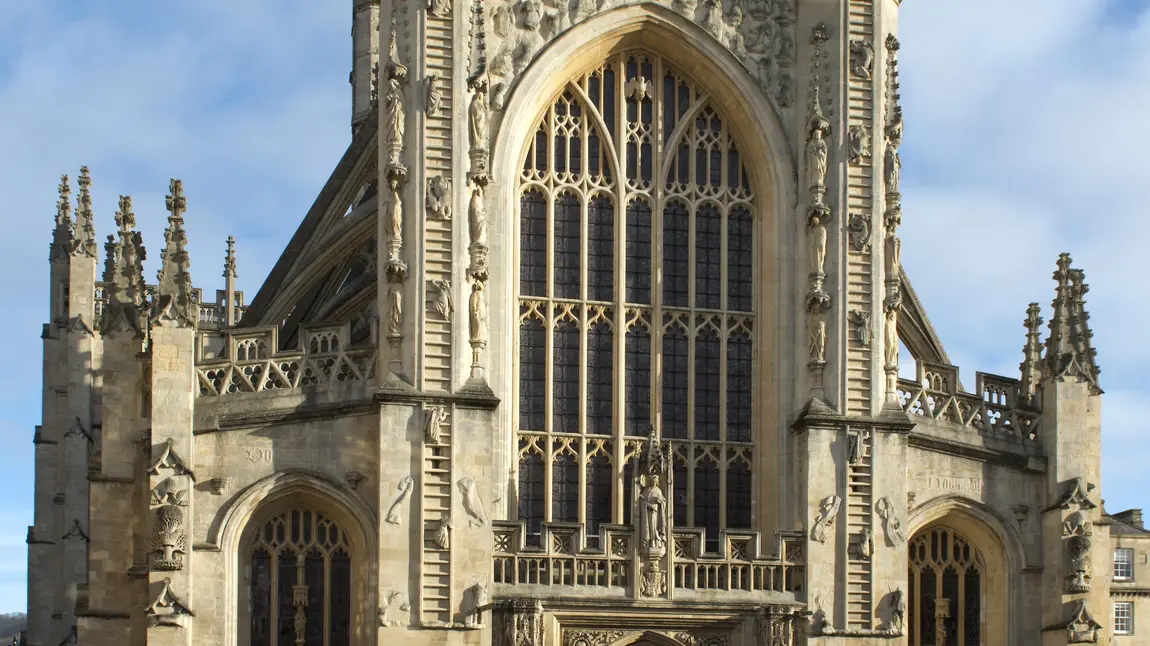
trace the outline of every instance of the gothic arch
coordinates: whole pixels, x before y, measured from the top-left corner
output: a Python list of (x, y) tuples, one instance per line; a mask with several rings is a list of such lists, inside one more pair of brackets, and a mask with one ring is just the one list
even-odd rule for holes
[(986, 643), (1017, 644), (1017, 635), (1011, 633), (1011, 625), (1017, 625), (1008, 619), (1016, 616), (1021, 604), (1018, 598), (1022, 591), (1021, 570), (1025, 563), (1025, 554), (1022, 541), (1017, 529), (992, 509), (976, 501), (955, 494), (935, 498), (916, 508), (908, 520), (911, 541), (924, 531), (937, 527), (945, 527), (956, 531), (971, 542), (985, 560), (987, 568), (984, 605), (985, 629), (984, 639)]
[[(757, 398), (762, 404), (756, 412), (757, 427), (777, 426), (779, 394), (772, 390), (781, 383), (779, 376), (787, 358), (782, 357), (777, 325), (790, 326), (775, 317), (788, 295), (789, 276), (782, 249), (794, 247), (803, 231), (802, 218), (792, 217), (796, 203), (796, 166), (782, 121), (754, 79), (721, 43), (674, 11), (651, 2), (614, 8), (580, 23), (545, 46), (519, 76), (498, 119), (491, 155), (492, 187), (487, 196), (491, 231), (499, 231), (508, 244), (494, 244), (488, 257), (494, 288), (489, 293), (492, 328), (488, 353), (491, 384), (496, 393), (510, 395), (514, 389), (518, 305), (515, 296), (519, 227), (518, 208), (519, 172), (540, 120), (571, 79), (594, 68), (613, 52), (641, 47), (667, 59), (704, 86), (721, 106), (748, 168), (749, 182), (758, 198), (756, 245), (756, 275), (769, 276), (756, 285), (756, 298), (764, 320), (757, 333), (761, 365), (768, 367), (758, 375)], [(778, 494), (761, 488), (756, 497), (760, 502), (759, 518), (777, 516)], [(505, 406), (498, 411), (498, 425), (504, 429), (501, 447), (513, 447), (511, 407)], [(508, 470), (514, 463), (512, 450), (498, 450), (496, 470)], [(754, 467), (763, 476), (760, 482), (775, 481), (780, 466), (759, 464)], [(777, 451), (762, 451), (772, 457)]]
[(610, 645), (613, 646), (645, 646), (649, 645), (654, 646), (683, 646), (683, 642), (661, 633), (649, 631), (629, 635), (621, 638)]
[(239, 492), (221, 512), (218, 519), (209, 530), (209, 540), (219, 546), (223, 561), (224, 587), (222, 591), (224, 618), (224, 643), (229, 646), (236, 646), (246, 613), (241, 612), (240, 581), (243, 575), (244, 557), (242, 552), (249, 537), (259, 526), (262, 521), (293, 506), (304, 506), (326, 514), (347, 532), (353, 559), (352, 597), (355, 601), (352, 610), (352, 643), (366, 645), (374, 640), (374, 610), (377, 606), (376, 560), (377, 556), (376, 515), (358, 496), (339, 483), (323, 474), (302, 470), (290, 470), (267, 476)]

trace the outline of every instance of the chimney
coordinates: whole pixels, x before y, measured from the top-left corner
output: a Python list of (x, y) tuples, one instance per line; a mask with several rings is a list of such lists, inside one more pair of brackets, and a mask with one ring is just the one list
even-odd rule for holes
[(1144, 529), (1142, 513), (1142, 509), (1130, 509), (1111, 515), (1116, 519), (1123, 523), (1139, 529)]

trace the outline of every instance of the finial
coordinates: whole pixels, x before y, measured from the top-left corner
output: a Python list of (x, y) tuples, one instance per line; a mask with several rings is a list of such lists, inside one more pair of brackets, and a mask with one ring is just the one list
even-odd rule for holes
[(406, 67), (399, 62), (397, 40), (398, 29), (395, 17), (393, 16), (390, 23), (390, 29), (388, 49), (387, 73), (389, 79), (394, 79), (401, 84), (406, 81), (408, 71)]
[(117, 246), (113, 235), (109, 234), (104, 245), (105, 255), (105, 263), (102, 280), (108, 283), (112, 282), (115, 277), (115, 273)]
[(1071, 268), (1072, 260), (1069, 254), (1061, 253), (1053, 277), (1057, 283), (1055, 299), (1052, 304), (1053, 314), (1049, 326), (1050, 333), (1045, 344), (1044, 377), (1062, 380), (1069, 375), (1090, 383), (1092, 393), (1102, 393), (1097, 381), (1100, 371), (1095, 361), (1096, 352), (1091, 341), (1093, 334), (1087, 324), (1089, 316), (1085, 309), (1085, 295), (1088, 290), (1082, 270)]
[(169, 194), (165, 199), (166, 207), (170, 214), (165, 235), (165, 246), (161, 255), (161, 266), (157, 276), (158, 280), (157, 292), (150, 321), (162, 325), (168, 321), (173, 321), (180, 326), (194, 326), (198, 317), (188, 315), (194, 305), (190, 272), (190, 260), (186, 248), (187, 239), (183, 227), (183, 214), (186, 209), (186, 199), (183, 193), (181, 179), (170, 179)]
[(75, 256), (83, 255), (92, 258), (96, 258), (96, 237), (94, 225), (94, 217), (91, 206), (91, 198), (89, 188), (91, 183), (88, 166), (80, 167), (80, 174), (77, 182), (79, 189), (77, 204), (76, 220), (74, 229), (75, 235), (71, 252)]
[(227, 250), (225, 260), (225, 265), (223, 275), (226, 278), (237, 278), (236, 267), (236, 261), (234, 249), (235, 240), (233, 236), (229, 235), (227, 239)]
[(53, 261), (66, 256), (71, 247), (73, 235), (73, 227), (71, 219), (70, 191), (68, 175), (62, 174), (60, 180), (58, 191), (59, 195), (53, 233), (53, 240), (50, 246), (50, 253), (49, 260)]
[(1027, 333), (1024, 348), (1024, 361), (1020, 364), (1021, 378), (1021, 391), (1027, 403), (1033, 403), (1041, 377), (1041, 357), (1040, 330), (1043, 320), (1040, 315), (1041, 311), (1038, 303), (1033, 302), (1028, 305), (1027, 312), (1027, 317), (1024, 323)]
[(115, 222), (119, 229), (121, 236), (127, 236), (135, 226), (135, 218), (132, 209), (132, 200), (131, 196), (119, 195), (119, 208), (115, 215)]

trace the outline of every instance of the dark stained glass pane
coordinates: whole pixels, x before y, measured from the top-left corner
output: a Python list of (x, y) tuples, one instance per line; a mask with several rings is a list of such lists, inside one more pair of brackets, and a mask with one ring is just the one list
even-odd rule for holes
[(587, 334), (587, 433), (607, 435), (614, 433), (612, 420), (613, 370), (613, 337), (610, 327), (604, 322), (591, 327)]
[(663, 121), (663, 139), (664, 145), (668, 140), (677, 122), (677, 119), (674, 108), (675, 80), (671, 72), (664, 73), (663, 84), (663, 95), (665, 99), (662, 103)]
[(616, 74), (612, 65), (606, 65), (604, 72), (604, 88), (603, 107), (601, 113), (607, 126), (609, 135), (614, 138), (616, 134)]
[(731, 528), (751, 528), (751, 513), (752, 481), (750, 467), (739, 459), (729, 464), (727, 471), (727, 491), (726, 495), (727, 507), (727, 526)]
[(536, 132), (535, 139), (535, 155), (534, 166), (536, 170), (543, 172), (548, 169), (549, 154), (548, 137), (545, 129), (542, 127)]
[(728, 310), (752, 311), (753, 259), (753, 226), (750, 214), (745, 208), (736, 207), (731, 209), (728, 219)]
[(950, 609), (949, 618), (940, 620), (946, 631), (945, 646), (957, 646), (959, 637), (956, 624), (959, 617), (958, 609), (959, 597), (959, 572), (952, 566), (943, 571), (943, 598), (948, 600), (948, 605)]
[(916, 622), (917, 612), (917, 604), (914, 603), (917, 586), (917, 575), (914, 568), (908, 569), (908, 591), (905, 600), (907, 608), (907, 620), (909, 644), (918, 644), (919, 642), (916, 637), (919, 632), (919, 627)]
[(545, 427), (545, 401), (547, 397), (545, 375), (546, 349), (546, 333), (541, 320), (532, 317), (523, 321), (520, 331), (519, 420), (519, 430), (543, 431)]
[(741, 174), (740, 157), (738, 151), (733, 148), (728, 150), (728, 169), (727, 173), (728, 177), (727, 188), (735, 190), (742, 186), (741, 179)]
[(527, 544), (531, 546), (539, 546), (541, 524), (544, 520), (545, 506), (545, 477), (543, 456), (534, 452), (529, 452), (519, 460), (518, 487), (518, 519), (525, 522)]
[(679, 460), (675, 460), (673, 466), (673, 521), (675, 526), (684, 527), (688, 526), (689, 494), (689, 472), (687, 466)]
[(719, 440), (720, 378), (720, 342), (714, 330), (705, 326), (700, 332), (695, 344), (695, 395), (694, 399), (695, 415), (694, 426), (696, 439), (711, 440)]
[(325, 632), (324, 602), (325, 572), (323, 556), (316, 548), (308, 551), (305, 557), (304, 580), (307, 587), (307, 606), (305, 612), (305, 645), (310, 646), (323, 646), (323, 636)]
[(626, 412), (626, 434), (631, 435), (647, 435), (651, 423), (650, 404), (650, 337), (648, 332), (642, 325), (636, 324), (628, 331), (626, 339), (625, 360), (626, 388), (625, 394)]
[(552, 474), (552, 520), (556, 522), (577, 522), (579, 513), (578, 505), (579, 497), (579, 469), (574, 456), (564, 453), (554, 459)]
[(588, 299), (600, 301), (614, 301), (614, 205), (609, 197), (600, 195), (591, 199), (588, 206)]
[(575, 321), (563, 320), (556, 324), (554, 336), (553, 353), (553, 379), (552, 420), (554, 432), (577, 433), (579, 429), (579, 376), (580, 348), (579, 329)]
[(329, 646), (349, 646), (350, 642), (351, 588), (351, 562), (348, 554), (341, 550), (332, 554), (330, 583), (331, 587), (330, 598), (331, 613), (330, 624), (331, 635)]
[(972, 567), (966, 570), (964, 583), (965, 609), (964, 624), (963, 628), (964, 634), (964, 645), (981, 645), (981, 602), (980, 573), (976, 568)]
[(586, 525), (585, 533), (589, 546), (599, 547), (599, 540), (600, 524), (611, 522), (611, 510), (613, 471), (609, 459), (602, 455), (598, 455), (588, 460), (586, 471), (587, 494)]
[(726, 421), (727, 437), (728, 441), (747, 442), (751, 441), (752, 391), (751, 373), (752, 369), (752, 343), (749, 337), (740, 331), (735, 331), (727, 340), (727, 416)]
[(634, 460), (624, 464), (623, 471), (623, 524), (628, 525), (632, 522), (632, 509), (635, 502), (633, 498)]
[(921, 631), (920, 643), (925, 644), (935, 644), (935, 628), (934, 611), (937, 587), (938, 582), (934, 570), (928, 566), (923, 569), (920, 580), (921, 584), (920, 601), (917, 608), (918, 619)]
[(686, 206), (680, 202), (672, 201), (665, 205), (663, 216), (663, 293), (664, 305), (671, 307), (687, 307), (689, 294), (689, 217)]
[(718, 467), (708, 460), (704, 459), (697, 464), (695, 474), (694, 526), (706, 529), (706, 552), (717, 552), (719, 545), (720, 489), (720, 475)]
[(545, 296), (547, 287), (547, 206), (543, 194), (537, 190), (526, 190), (521, 197), (520, 293), (524, 295), (533, 296)]
[[(581, 137), (577, 130), (570, 135), (568, 142), (569, 151), (568, 156), (568, 170), (573, 175), (579, 175), (582, 171), (582, 146)], [(580, 103), (571, 98), (570, 113), (574, 118), (581, 119), (582, 113), (582, 107)]]
[(295, 637), (294, 624), (295, 610), (292, 605), (292, 587), (297, 583), (296, 566), (296, 553), (289, 549), (283, 549), (278, 554), (277, 579), (277, 603), (278, 613), (276, 631), (278, 644), (289, 644), (294, 643)]
[(555, 283), (553, 293), (555, 297), (575, 299), (580, 298), (580, 233), (581, 229), (580, 216), (580, 200), (574, 193), (566, 192), (556, 198), (554, 208), (554, 241)]
[(250, 634), (252, 646), (271, 646), (271, 556), (264, 548), (258, 548), (253, 553), (251, 559), (251, 570), (249, 596), (251, 623)]
[(626, 254), (626, 301), (630, 303), (649, 304), (651, 300), (651, 213), (650, 207), (644, 200), (636, 199), (630, 202), (627, 209)]
[(663, 335), (662, 391), (662, 437), (669, 439), (686, 439), (688, 435), (688, 346), (689, 342), (684, 329), (677, 325), (671, 325)]
[(717, 209), (712, 203), (701, 205), (696, 215), (696, 294), (695, 305), (700, 308), (717, 309), (721, 307), (722, 218)]

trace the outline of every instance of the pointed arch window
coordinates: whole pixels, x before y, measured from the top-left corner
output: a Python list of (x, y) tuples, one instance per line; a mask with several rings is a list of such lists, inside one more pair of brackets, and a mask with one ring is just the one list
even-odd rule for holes
[(750, 528), (754, 522), (754, 355), (756, 206), (739, 149), (719, 104), (700, 85), (655, 53), (635, 49), (612, 55), (598, 67), (571, 80), (541, 119), (525, 154), (519, 185), (519, 297), (517, 427), (519, 439), (519, 518), (525, 522), (528, 543), (537, 545), (544, 522), (582, 522), (591, 546), (602, 524), (630, 522), (632, 462), (651, 424), (674, 447), (673, 511), (675, 526), (705, 528), (707, 549), (717, 549), (722, 528)]

